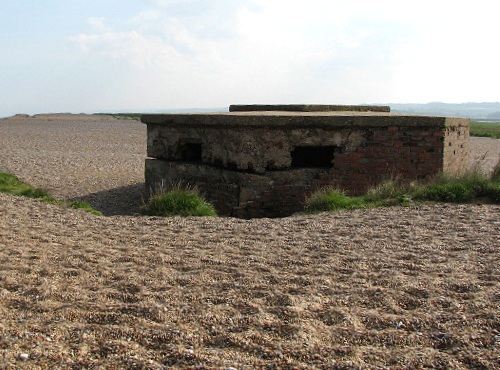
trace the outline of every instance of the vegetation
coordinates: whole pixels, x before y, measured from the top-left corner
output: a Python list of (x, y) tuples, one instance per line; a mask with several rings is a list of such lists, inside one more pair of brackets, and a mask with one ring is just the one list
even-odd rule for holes
[(141, 119), (142, 113), (119, 113), (117, 114), (110, 114), (114, 117), (120, 119), (139, 120)]
[(343, 209), (350, 210), (348, 209), (365, 208), (369, 205), (364, 201), (362, 197), (349, 197), (342, 191), (332, 187), (328, 187), (320, 190), (317, 192), (313, 193), (306, 203), (306, 211), (309, 212), (334, 211)]
[(102, 213), (96, 210), (89, 204), (85, 202), (81, 201), (72, 201), (74, 202), (66, 203), (66, 204), (69, 208), (76, 209), (82, 209), (86, 211), (95, 215), (101, 216), (103, 214)]
[(143, 214), (154, 216), (208, 216), (217, 217), (217, 214), (212, 204), (211, 204), (201, 197), (195, 189), (183, 189), (177, 188), (166, 192), (160, 192), (157, 194), (150, 197), (147, 203), (146, 203), (140, 208)]
[(496, 123), (476, 122), (471, 122), (470, 127), (470, 135), (473, 136), (484, 137), (488, 137), (498, 139), (500, 139), (500, 122)]
[(83, 209), (95, 215), (102, 215), (100, 212), (92, 208), (92, 206), (87, 203), (80, 201), (70, 202), (60, 201), (48, 195), (48, 193), (41, 189), (33, 187), (21, 181), (16, 177), (11, 174), (3, 172), (0, 172), (0, 192), (6, 193), (18, 196), (24, 196), (32, 198), (41, 199), (47, 202), (65, 206), (74, 209)]
[(483, 176), (472, 174), (457, 178), (440, 177), (425, 186), (418, 187), (413, 190), (413, 196), (415, 200), (425, 200), (443, 202), (449, 202), (462, 203), (483, 200), (487, 202), (500, 203), (500, 180), (487, 179)]
[(129, 120), (135, 120), (140, 121), (140, 119), (143, 114), (144, 113), (95, 113), (95, 115), (110, 116), (112, 116), (118, 119)]
[(413, 183), (404, 185), (392, 180), (371, 189), (364, 195), (356, 197), (347, 196), (343, 191), (333, 188), (324, 189), (312, 194), (306, 203), (306, 212), (334, 211), (345, 209), (368, 208), (399, 205), (406, 206), (414, 203), (427, 201), (464, 203), (478, 201), (500, 204), (500, 161), (492, 175), (488, 177), (476, 171), (457, 177), (441, 176), (426, 184)]
[(8, 173), (0, 172), (0, 192), (7, 193), (14, 195), (20, 196), (24, 196), (32, 198), (40, 198), (44, 199), (51, 200), (48, 194), (44, 191), (42, 189), (34, 188), (29, 185), (22, 182), (14, 176)]

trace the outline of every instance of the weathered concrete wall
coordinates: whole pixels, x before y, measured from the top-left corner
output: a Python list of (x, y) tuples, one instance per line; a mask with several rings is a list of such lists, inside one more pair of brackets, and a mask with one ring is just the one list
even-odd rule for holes
[(468, 170), (469, 144), (470, 135), (469, 128), (469, 120), (448, 119), (447, 124), (443, 131), (444, 138), (443, 147), (443, 171), (445, 174), (452, 175), (460, 174)]
[(161, 182), (167, 184), (181, 181), (196, 185), (215, 206), (221, 214), (242, 217), (286, 216), (301, 210), (306, 196), (318, 188), (330, 185), (338, 186), (353, 194), (361, 193), (371, 186), (394, 176), (407, 181), (429, 178), (441, 172), (453, 174), (466, 167), (468, 151), (468, 120), (451, 118), (401, 115), (367, 112), (266, 112), (202, 114), (144, 115), (141, 120), (148, 125), (148, 156), (154, 158), (146, 161), (146, 182), (149, 189)]
[(219, 214), (243, 218), (266, 217), (282, 217), (303, 210), (305, 195), (311, 188), (311, 180), (319, 175), (321, 169), (304, 168), (285, 171), (274, 171), (264, 174), (258, 174), (227, 170), (198, 163), (176, 162), (153, 159), (146, 159), (146, 186), (150, 189), (155, 189), (159, 182), (163, 181), (165, 185), (176, 184), (180, 180), (185, 184), (196, 185), (199, 191), (209, 200), (213, 203)]

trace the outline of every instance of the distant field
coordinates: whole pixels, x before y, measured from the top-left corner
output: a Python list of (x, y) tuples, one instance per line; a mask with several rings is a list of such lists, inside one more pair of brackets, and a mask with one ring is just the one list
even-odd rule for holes
[(470, 132), (471, 136), (486, 137), (500, 139), (500, 122), (481, 122), (473, 121), (470, 125)]

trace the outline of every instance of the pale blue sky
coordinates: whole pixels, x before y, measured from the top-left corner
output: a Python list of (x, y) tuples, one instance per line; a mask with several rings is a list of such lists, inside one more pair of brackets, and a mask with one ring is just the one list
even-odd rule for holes
[(160, 110), (164, 109), (225, 107), (231, 104), (272, 103), (318, 103), (327, 104), (459, 102), (500, 101), (500, 83), (498, 38), (500, 34), (498, 23), (499, 6), (497, 1), (477, 1), (317, 0), (302, 1), (286, 0), (1, 0), (0, 5), (0, 43), (3, 52), (0, 61), (0, 117), (21, 113), (131, 111)]

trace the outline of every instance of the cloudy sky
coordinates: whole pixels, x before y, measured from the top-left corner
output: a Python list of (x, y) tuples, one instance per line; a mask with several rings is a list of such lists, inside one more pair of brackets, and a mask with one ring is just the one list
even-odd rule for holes
[(0, 117), (20, 113), (132, 111), (225, 107), (231, 104), (283, 103), (359, 104), (363, 103), (488, 102), (500, 100), (500, 59), (498, 14), (500, 6), (496, 0), (455, 1), (433, 0), (193, 0), (0, 0), (0, 43), (2, 50), (0, 61)]

